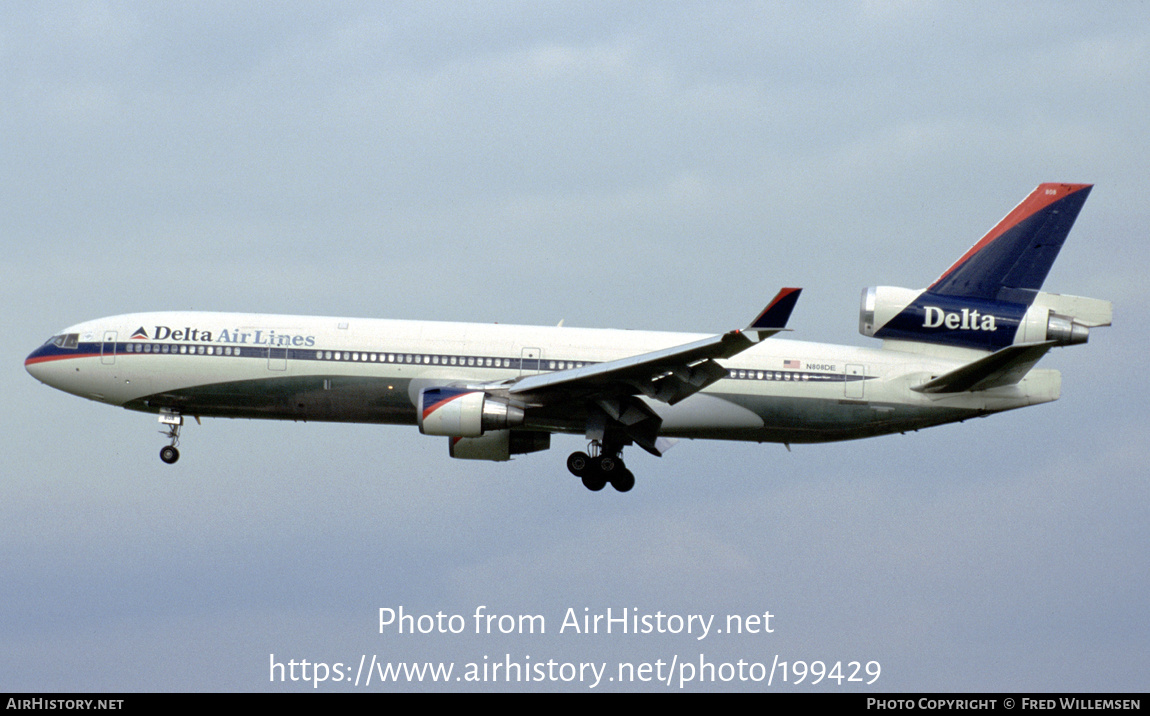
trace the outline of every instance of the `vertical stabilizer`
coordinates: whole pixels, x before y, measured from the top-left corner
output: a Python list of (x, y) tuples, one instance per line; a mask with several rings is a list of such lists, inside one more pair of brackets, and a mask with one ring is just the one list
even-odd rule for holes
[(1042, 285), (1092, 188), (1089, 184), (1044, 183), (1039, 186), (945, 272), (928, 288), (928, 292), (939, 295), (1029, 304)]

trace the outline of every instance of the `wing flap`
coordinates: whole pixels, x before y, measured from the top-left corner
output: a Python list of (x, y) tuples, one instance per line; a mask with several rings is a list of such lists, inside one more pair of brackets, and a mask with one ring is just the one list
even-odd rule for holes
[(727, 376), (727, 371), (715, 360), (733, 357), (764, 339), (783, 331), (801, 289), (784, 288), (746, 330), (735, 330), (682, 345), (589, 366), (525, 377), (509, 388), (509, 394), (529, 399), (542, 399), (559, 394), (588, 396), (603, 392), (619, 394), (642, 394), (650, 398), (673, 404)]

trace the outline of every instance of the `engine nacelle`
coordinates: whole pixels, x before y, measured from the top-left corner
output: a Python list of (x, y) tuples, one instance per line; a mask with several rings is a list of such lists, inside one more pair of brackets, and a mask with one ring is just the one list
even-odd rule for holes
[(452, 458), (497, 461), (507, 461), (514, 455), (546, 450), (550, 447), (550, 433), (519, 430), (492, 430), (479, 437), (449, 437), (449, 453)]
[(861, 303), (859, 323), (859, 330), (862, 335), (875, 338), (875, 333), (882, 328), (909, 306), (922, 294), (924, 290), (915, 290), (896, 287), (880, 286), (863, 289)]
[(524, 414), (522, 409), (488, 396), (484, 391), (463, 388), (437, 387), (420, 390), (417, 415), (419, 430), (424, 434), (454, 437), (477, 438), (488, 431), (505, 429), (523, 424)]
[(1110, 301), (1074, 296), (1038, 292), (1019, 329), (1017, 342), (1030, 342), (1054, 339), (1060, 345), (1072, 345), (1088, 342), (1090, 328), (1111, 325), (1112, 305)]
[(1055, 341), (1059, 346), (1086, 343), (1091, 326), (1110, 325), (1111, 302), (1086, 298), (1034, 292), (1029, 304), (1023, 303), (938, 294), (932, 292), (894, 287), (871, 287), (863, 290), (859, 321), (860, 333), (869, 337), (953, 345), (992, 351), (1017, 343)]

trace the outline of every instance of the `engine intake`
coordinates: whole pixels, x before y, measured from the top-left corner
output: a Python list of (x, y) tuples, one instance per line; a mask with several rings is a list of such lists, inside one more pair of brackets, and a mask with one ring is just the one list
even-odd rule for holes
[(473, 438), (481, 436), (488, 431), (505, 429), (521, 425), (524, 419), (523, 410), (500, 400), (491, 398), (484, 391), (461, 388), (437, 387), (420, 390), (418, 412), (418, 424), (421, 432), (428, 435)]
[(874, 338), (877, 332), (914, 302), (924, 291), (896, 287), (880, 286), (867, 288), (862, 291), (859, 322), (859, 330), (862, 335)]

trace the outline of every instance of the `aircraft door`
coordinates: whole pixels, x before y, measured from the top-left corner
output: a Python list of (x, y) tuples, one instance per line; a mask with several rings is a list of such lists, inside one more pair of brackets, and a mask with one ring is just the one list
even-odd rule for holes
[(105, 365), (112, 365), (115, 363), (117, 331), (105, 331), (103, 335), (103, 340), (101, 346), (101, 363)]
[(268, 361), (268, 369), (272, 371), (285, 371), (287, 367), (288, 349), (285, 347), (270, 347), (267, 349)]
[(520, 377), (529, 375), (533, 375), (541, 371), (542, 367), (542, 350), (538, 348), (528, 347), (524, 347), (521, 352), (520, 367)]

